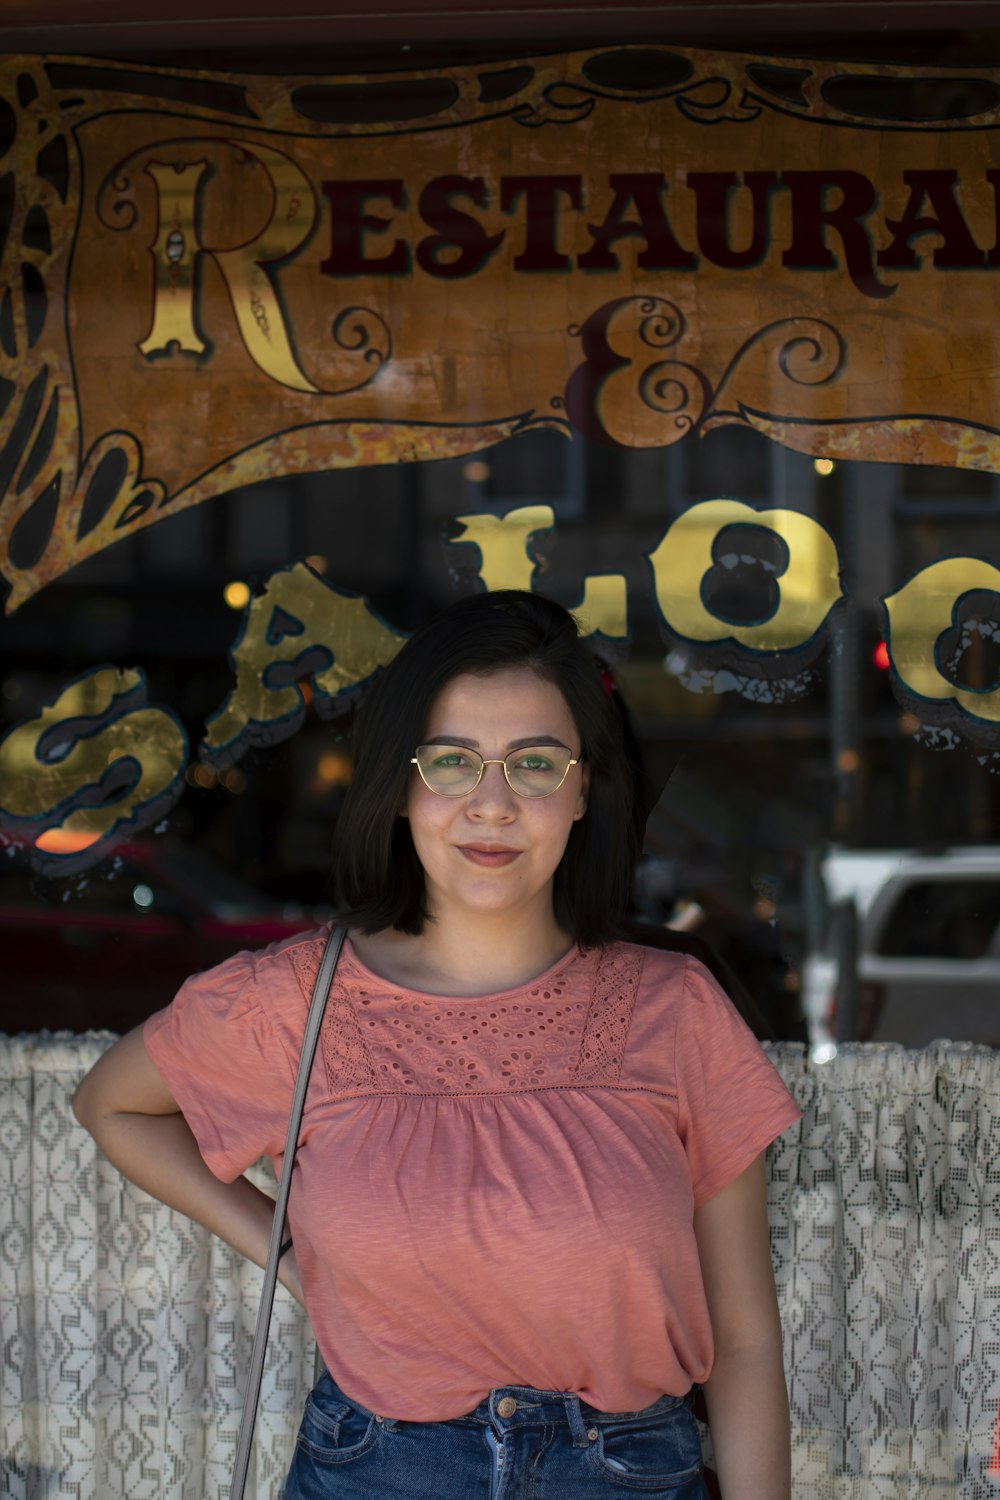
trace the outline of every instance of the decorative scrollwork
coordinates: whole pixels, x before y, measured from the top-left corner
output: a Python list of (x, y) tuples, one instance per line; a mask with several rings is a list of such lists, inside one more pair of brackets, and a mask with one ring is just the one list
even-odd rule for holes
[[(847, 352), (844, 338), (832, 324), (817, 318), (796, 317), (776, 321), (755, 332), (734, 355), (715, 389), (711, 411), (712, 425), (719, 425), (724, 421), (743, 420), (739, 401), (728, 394), (738, 372), (749, 364), (754, 354), (761, 355), (778, 369), (783, 376), (795, 385), (815, 387), (829, 384), (841, 373)], [(723, 392), (727, 393), (726, 408), (719, 405)]]
[[(710, 386), (704, 375), (691, 364), (676, 360), (656, 361), (644, 369), (639, 379), (638, 390), (640, 398), (649, 409), (674, 419), (673, 426), (678, 436), (692, 430), (701, 419), (710, 393)], [(661, 298), (647, 297), (639, 300), (639, 312), (644, 315), (639, 325), (639, 339), (647, 346), (658, 349), (674, 347), (686, 333), (686, 318), (676, 305)]]
[(64, 319), (53, 315), (67, 274), (72, 231), (77, 212), (79, 172), (66, 123), (53, 108), (42, 59), (12, 58), (0, 62), (0, 92), (6, 167), (15, 176), (2, 237), (0, 283), (6, 289), (0, 302), (0, 388), (5, 396), (0, 425), (0, 570), (11, 583), (10, 606), (34, 591), (30, 581), (60, 541), (60, 522), (77, 473), (79, 427)]
[(354, 353), (363, 351), (362, 359), (373, 368), (356, 385), (344, 387), (344, 391), (357, 389), (373, 380), (383, 365), (391, 358), (392, 350), (391, 331), (383, 318), (372, 309), (353, 305), (342, 310), (334, 320), (331, 331), (334, 342), (342, 349)]
[(658, 297), (648, 296), (638, 299), (638, 310), (644, 316), (639, 328), (639, 338), (650, 347), (661, 348), (671, 347), (682, 338), (686, 330), (686, 320), (680, 309), (673, 303)]
[(778, 361), (783, 374), (798, 385), (823, 385), (834, 379), (842, 367), (846, 351), (843, 339), (833, 325), (816, 319), (813, 328), (795, 335), (783, 344), (779, 352)]
[(687, 118), (699, 123), (709, 125), (724, 121), (747, 122), (759, 118), (763, 108), (731, 79), (717, 75), (701, 79), (675, 96), (677, 107)]
[(67, 508), (66, 522), (71, 524), (79, 541), (84, 500), (102, 462), (113, 452), (121, 456), (120, 477), (113, 494), (103, 508), (103, 517), (86, 533), (86, 550), (89, 554), (116, 540), (150, 512), (155, 513), (167, 500), (166, 490), (161, 482), (143, 477), (142, 447), (130, 433), (114, 432), (103, 435), (88, 453), (79, 475), (73, 500)]
[(695, 428), (702, 419), (711, 389), (706, 377), (694, 366), (678, 361), (661, 361), (646, 368), (640, 377), (638, 387), (640, 398), (647, 407), (663, 415), (673, 417), (677, 436), (681, 436)]
[(97, 198), (97, 212), (99, 220), (104, 226), (114, 231), (131, 229), (137, 222), (139, 211), (135, 196), (135, 185), (131, 177), (121, 170), (122, 163), (105, 177), (98, 191)]
[[(789, 318), (764, 326), (742, 344), (716, 383), (696, 362), (679, 359), (644, 361), (642, 349), (675, 349), (686, 340), (687, 322), (679, 306), (656, 296), (639, 296), (606, 304), (570, 333), (580, 337), (586, 357), (567, 383), (567, 409), (576, 428), (597, 441), (612, 439), (627, 446), (658, 446), (675, 441), (687, 433), (733, 423), (750, 425), (742, 404), (727, 392), (740, 368), (756, 356), (776, 365), (782, 376), (798, 386), (820, 386), (833, 381), (843, 368), (847, 347), (834, 325), (816, 318)], [(645, 409), (670, 423), (636, 421), (635, 391)]]
[(515, 122), (522, 126), (537, 127), (549, 124), (573, 124), (589, 116), (596, 107), (596, 99), (582, 89), (566, 83), (554, 83), (540, 90), (530, 102), (521, 103), (514, 112)]

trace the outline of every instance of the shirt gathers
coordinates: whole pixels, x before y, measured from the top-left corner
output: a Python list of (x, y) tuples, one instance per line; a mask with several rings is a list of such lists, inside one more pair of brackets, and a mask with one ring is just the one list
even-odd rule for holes
[[(370, 972), (347, 941), (335, 976), (307, 1097), (288, 1213), (307, 1307), (326, 1367), (346, 1393), (378, 1414), (412, 1422), (449, 1419), (469, 1412), (496, 1386), (514, 1383), (575, 1393), (601, 1411), (640, 1410), (663, 1394), (682, 1395), (712, 1371), (713, 1341), (693, 1226), (694, 1210), (742, 1172), (801, 1112), (752, 1034), (707, 970), (686, 956), (624, 943), (571, 951), (533, 981), (498, 993), (450, 998), (403, 988)], [(290, 1103), (312, 987), (329, 928), (231, 958), (186, 982), (173, 1002), (144, 1025), (146, 1048), (182, 1110), (213, 1173), (230, 1182), (264, 1154), (280, 1169)]]

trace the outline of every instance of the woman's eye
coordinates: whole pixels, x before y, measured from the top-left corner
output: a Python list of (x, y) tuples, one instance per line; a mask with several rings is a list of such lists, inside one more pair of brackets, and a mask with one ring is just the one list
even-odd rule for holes
[(470, 764), (468, 757), (459, 752), (447, 752), (449, 753), (435, 757), (433, 763), (434, 768), (451, 769), (465, 767)]
[(516, 763), (516, 769), (527, 771), (548, 771), (552, 769), (552, 761), (543, 755), (533, 754), (522, 756)]

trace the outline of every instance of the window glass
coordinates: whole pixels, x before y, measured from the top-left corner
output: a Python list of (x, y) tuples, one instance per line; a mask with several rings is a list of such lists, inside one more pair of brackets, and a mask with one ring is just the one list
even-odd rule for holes
[(989, 952), (1000, 923), (1000, 880), (959, 879), (953, 882), (933, 881), (915, 883), (904, 888), (883, 927), (875, 949), (880, 956), (893, 957), (975, 960), (982, 958)]

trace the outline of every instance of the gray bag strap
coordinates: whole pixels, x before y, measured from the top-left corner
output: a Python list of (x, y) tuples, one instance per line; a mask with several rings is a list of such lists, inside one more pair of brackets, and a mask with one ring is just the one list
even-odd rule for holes
[(285, 1221), (290, 1185), (306, 1093), (333, 975), (346, 935), (347, 927), (335, 926), (331, 929), (315, 980), (302, 1046), (290, 1112), (282, 1169), (279, 1182), (242, 1414), (237, 1440), (230, 1500), (243, 1500), (260, 1391), (279, 1260), (291, 1242), (284, 1241)]

